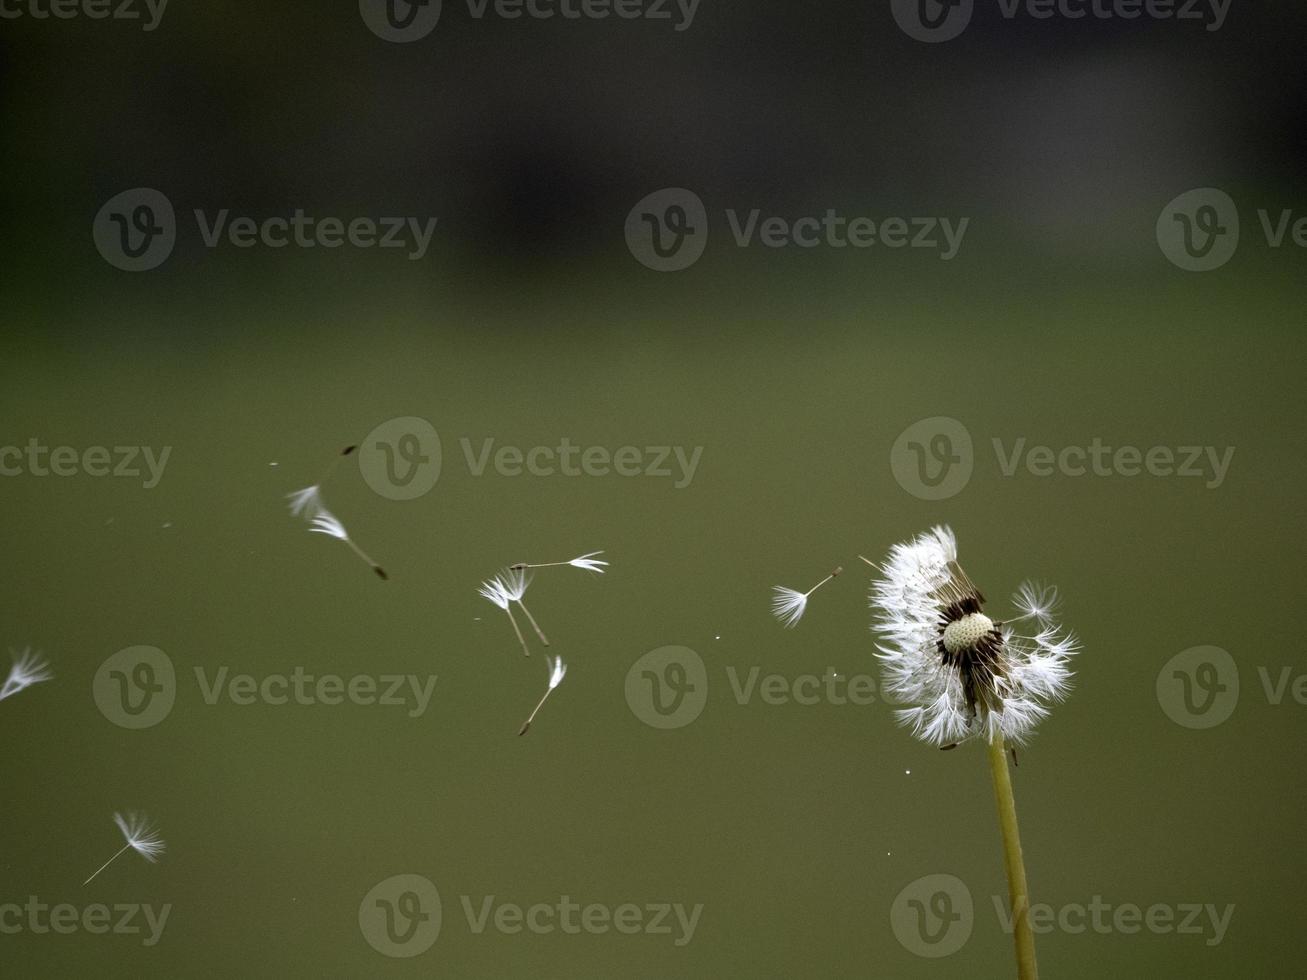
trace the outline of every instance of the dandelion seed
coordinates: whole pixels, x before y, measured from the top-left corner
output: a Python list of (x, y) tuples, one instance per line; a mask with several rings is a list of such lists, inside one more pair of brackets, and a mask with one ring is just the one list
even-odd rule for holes
[(347, 446), (334, 460), (318, 483), (287, 494), (291, 516), (301, 517), (310, 522), (310, 531), (326, 534), (343, 542), (383, 580), (388, 580), (388, 573), (352, 540), (341, 521), (326, 508), (320, 488), (342, 459), (352, 453), (356, 446)]
[(801, 592), (781, 586), (773, 587), (772, 614), (787, 628), (793, 628), (804, 614), (809, 597), (818, 589), (842, 572), (842, 567), (837, 567), (826, 577), (806, 592)]
[(388, 580), (388, 575), (385, 570), (357, 545), (350, 537), (340, 520), (333, 514), (320, 505), (317, 512), (312, 518), (310, 524), (310, 531), (325, 534), (343, 542), (383, 580)]
[(548, 686), (544, 694), (518, 732), (519, 737), (527, 732), (539, 711), (552, 692), (563, 680), (567, 671), (567, 666), (560, 657), (550, 657), (546, 654), (546, 664), (549, 670)]
[(134, 850), (149, 862), (154, 863), (167, 847), (159, 834), (143, 814), (128, 814), (125, 818), (122, 814), (114, 813), (113, 818), (126, 841), (123, 847), (90, 876), (83, 884), (88, 884), (92, 880), (128, 849)]
[(0, 690), (0, 701), (12, 696), (37, 683), (48, 681), (54, 677), (48, 661), (39, 651), (34, 653), (29, 648), (20, 653), (11, 652), (12, 666)]
[(549, 642), (532, 615), (524, 604), (522, 598), (531, 581), (530, 572), (526, 570), (511, 568), (502, 573), (502, 584), (505, 594), (510, 601), (515, 601), (524, 612), (543, 645), (549, 646)]
[(510, 566), (510, 571), (516, 571), (548, 567), (554, 567), (566, 565), (603, 575), (604, 568), (610, 564), (606, 561), (595, 558), (605, 552), (601, 550), (588, 553), (568, 561), (535, 564), (525, 563), (520, 563)]
[(479, 594), (506, 612), (525, 655), (530, 656), (529, 649), (512, 612), (510, 604), (512, 600), (499, 576), (495, 576), (491, 579), (484, 581), (479, 588)]

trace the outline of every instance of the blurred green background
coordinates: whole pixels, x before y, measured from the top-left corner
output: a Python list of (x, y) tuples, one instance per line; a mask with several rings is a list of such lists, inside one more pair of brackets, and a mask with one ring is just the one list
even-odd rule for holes
[[(1013, 773), (1034, 902), (1235, 905), (1225, 937), (1053, 931), (1036, 939), (1044, 976), (1285, 976), (1299, 957), (1303, 704), (1270, 702), (1257, 671), (1307, 670), (1295, 621), (1303, 577), (1303, 253), (1262, 242), (1253, 209), (1302, 206), (1301, 12), (1235, 10), (1218, 33), (1180, 25), (1006, 22), (989, 11), (948, 45), (907, 39), (884, 9), (703, 3), (691, 30), (609, 22), (477, 22), (450, 4), (426, 41), (391, 45), (369, 34), (354, 7), (179, 5), (149, 34), (113, 22), (9, 20), (3, 29), (5, 294), (0, 320), (0, 445), (172, 447), (162, 480), (8, 475), (0, 483), (9, 588), (0, 593), (0, 646), (45, 650), (57, 677), (0, 703), (4, 801), (0, 902), (172, 904), (163, 937), (0, 933), (7, 976), (1004, 977), (1016, 972), (990, 896), (1006, 894), (990, 777), (978, 745), (940, 754), (895, 726), (889, 705), (737, 703), (728, 674), (876, 674), (862, 562), (936, 522), (954, 526), (968, 571), (999, 609), (1023, 577), (1057, 582), (1083, 647), (1074, 695), (1045, 722)], [(439, 483), (411, 502), (373, 493), (357, 466), (341, 466), (324, 489), (330, 507), (392, 576), (381, 584), (344, 548), (288, 516), (283, 495), (314, 480), (341, 446), (402, 415), (429, 419), (445, 450)], [(439, 215), (432, 252), (419, 263), (376, 250), (204, 249), (187, 217), (194, 207), (248, 214)], [(966, 243), (951, 262), (920, 251), (732, 248), (723, 208), (783, 214), (970, 215)], [(430, 708), (204, 703), (193, 669), (236, 673), (437, 674)], [(1003, 476), (990, 443), (1236, 447), (1225, 483), (1147, 476)], [(474, 933), (459, 899), (704, 905), (692, 942), (666, 935)], [(458, 441), (553, 447), (565, 436), (579, 445), (704, 447), (694, 479), (471, 475)], [(526, 661), (501, 613), (475, 594), (479, 582), (508, 562), (561, 560), (602, 547), (613, 565), (602, 578), (564, 567), (538, 574), (528, 604), (571, 669), (524, 739), (514, 733), (545, 687), (542, 649)], [(665, 185), (696, 189), (713, 222), (704, 258), (682, 273), (656, 274), (634, 261), (621, 232), (630, 206)], [(160, 188), (183, 219), (174, 255), (149, 273), (121, 273), (96, 254), (90, 224), (106, 199), (137, 185)], [(1211, 273), (1183, 273), (1158, 251), (1153, 223), (1171, 197), (1210, 184), (1238, 201), (1244, 237), (1232, 261)], [(115, 651), (141, 643), (164, 649), (178, 670), (177, 703), (159, 725), (133, 732), (109, 722), (91, 696), (97, 669)], [(359, 906), (373, 886), (398, 873), (428, 877), (444, 900), (439, 940), (410, 960), (382, 957), (359, 928)], [(958, 876), (976, 901), (973, 934), (951, 957), (922, 959), (894, 937), (890, 910), (905, 885), (934, 872)], [(703, 714), (683, 728), (656, 731), (627, 705), (627, 673), (644, 653), (672, 643), (697, 650), (709, 678)], [(1205, 731), (1177, 725), (1159, 703), (1157, 676), (1176, 653), (1210, 643), (1234, 656), (1242, 689), (1230, 719)], [(951, 498), (923, 501), (895, 480), (890, 451), (907, 426), (935, 415), (958, 419), (975, 441), (972, 479)], [(158, 819), (169, 853), (155, 866), (127, 853), (86, 888), (79, 883), (121, 845), (110, 815), (134, 807)], [(837, 563), (845, 567), (789, 632), (769, 616), (771, 586), (810, 587)]]

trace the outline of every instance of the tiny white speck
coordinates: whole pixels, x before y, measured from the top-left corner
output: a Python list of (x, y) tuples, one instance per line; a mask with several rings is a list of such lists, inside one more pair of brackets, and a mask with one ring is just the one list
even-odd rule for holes
[(279, 464), (275, 461), (271, 461), (269, 464), (270, 467), (277, 467)]
[(908, 770), (905, 770), (905, 774), (911, 774), (911, 770), (910, 769), (906, 769)]
[(720, 640), (722, 636), (718, 635), (714, 637), (716, 640)]
[(170, 528), (173, 526), (171, 521), (167, 521), (169, 522), (164, 522), (161, 526), (166, 529), (166, 528)]

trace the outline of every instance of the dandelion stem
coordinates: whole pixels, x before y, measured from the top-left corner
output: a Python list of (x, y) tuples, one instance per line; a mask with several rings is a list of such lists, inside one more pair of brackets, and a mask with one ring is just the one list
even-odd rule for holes
[(842, 567), (837, 567), (826, 577), (810, 589), (804, 596), (810, 596), (822, 586), (838, 575), (843, 571)]
[(344, 448), (341, 452), (336, 455), (319, 480), (316, 486), (322, 486), (333, 473), (343, 458), (352, 454), (357, 447), (352, 445)]
[(530, 656), (529, 649), (514, 616), (511, 611), (511, 607), (505, 605), (505, 610), (522, 647), (523, 651), (526, 656)]
[(350, 538), (347, 537), (342, 539), (364, 562), (368, 564), (379, 577), (384, 580), (388, 580), (388, 576), (384, 569), (377, 563), (366, 553)]
[(527, 617), (531, 625), (537, 634), (543, 645), (550, 646), (549, 641), (538, 625), (534, 618), (522, 601), (519, 598), (518, 604)]
[(129, 842), (98, 869), (87, 879), (83, 883), (84, 886), (92, 880), (119, 856), (133, 845)]
[(519, 736), (524, 735), (528, 730), (537, 715), (552, 692), (553, 688), (548, 688), (518, 732)]
[(996, 733), (987, 746), (1003, 843), (1006, 874), (1008, 882), (1019, 980), (1037, 980), (1038, 975), (1033, 935), (1029, 919), (1029, 896), (1013, 792), (1004, 741), (1001, 733)]
[(520, 563), (509, 566), (511, 570), (519, 570), (532, 569), (544, 567), (553, 567), (572, 564), (571, 561), (562, 561), (564, 562), (544, 563), (532, 564), (524, 563)]

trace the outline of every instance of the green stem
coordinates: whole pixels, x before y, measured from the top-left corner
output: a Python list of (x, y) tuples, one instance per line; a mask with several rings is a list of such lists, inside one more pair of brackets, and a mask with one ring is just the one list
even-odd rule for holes
[(1003, 737), (1000, 732), (989, 742), (988, 751), (1003, 842), (1019, 980), (1037, 980), (1038, 975), (1033, 936), (1029, 920), (1029, 896), (1024, 865), (1014, 798)]

